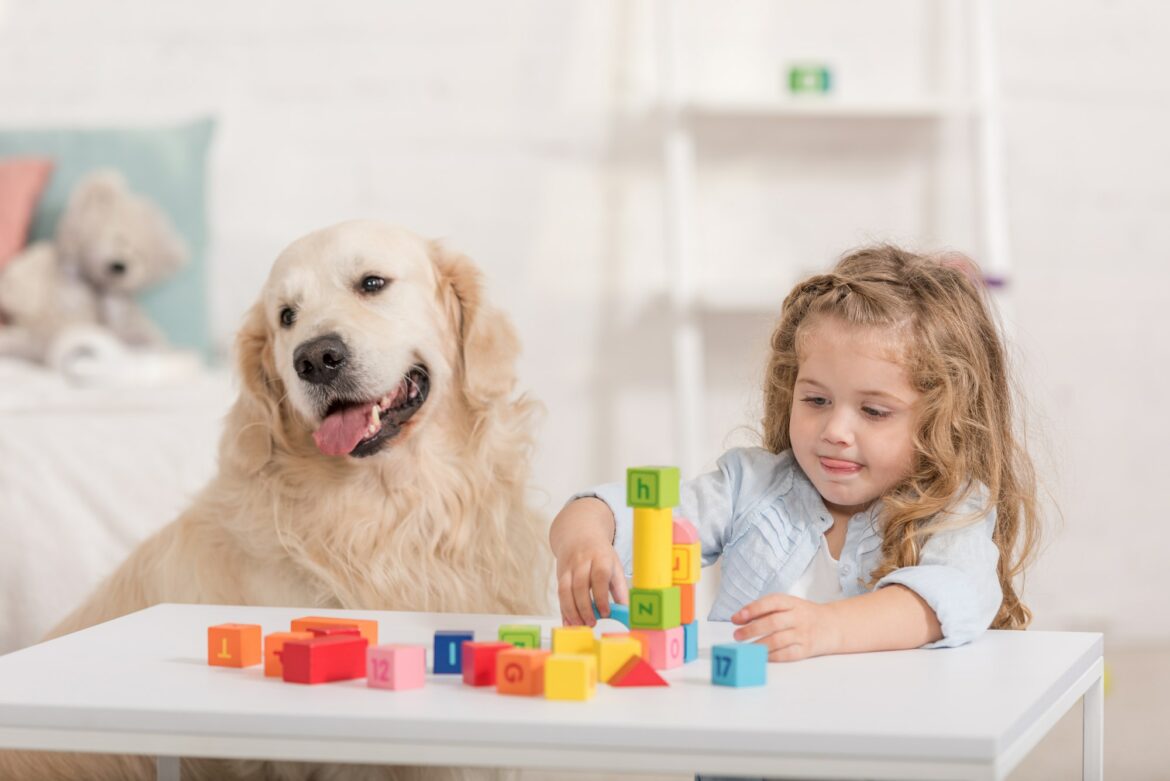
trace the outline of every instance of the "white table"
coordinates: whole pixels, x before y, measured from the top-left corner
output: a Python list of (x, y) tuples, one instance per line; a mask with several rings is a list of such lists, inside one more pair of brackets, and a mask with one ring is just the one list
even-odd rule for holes
[[(424, 689), (399, 692), (371, 689), (361, 680), (305, 687), (263, 677), (262, 668), (230, 669), (206, 665), (206, 627), (221, 623), (260, 623), (266, 633), (287, 628), (292, 618), (310, 614), (372, 617), (380, 620), (380, 642), (431, 642), (435, 629), (473, 629), (478, 639), (494, 639), (499, 624), (524, 622), (518, 617), (192, 605), (161, 605), (0, 658), (0, 747), (158, 754), (160, 777), (178, 778), (178, 756), (487, 766), (628, 772), (889, 779), (1002, 779), (1078, 699), (1084, 696), (1084, 778), (1102, 778), (1102, 635), (1091, 633), (991, 632), (966, 647), (829, 657), (769, 666), (767, 687), (735, 689), (710, 685), (710, 644), (729, 640), (730, 624), (702, 624), (700, 660), (665, 674), (669, 688), (621, 689), (600, 686), (594, 700), (584, 703), (496, 695), (494, 689), (467, 687), (455, 676), (430, 676)], [(547, 631), (555, 622), (531, 618)]]

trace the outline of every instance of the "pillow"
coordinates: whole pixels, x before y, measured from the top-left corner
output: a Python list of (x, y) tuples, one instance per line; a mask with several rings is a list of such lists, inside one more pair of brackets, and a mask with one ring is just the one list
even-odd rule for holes
[(174, 345), (201, 350), (206, 356), (211, 354), (205, 256), (208, 236), (205, 195), (207, 186), (207, 156), (214, 127), (214, 119), (204, 118), (181, 125), (156, 128), (33, 129), (0, 130), (0, 157), (11, 155), (36, 155), (54, 160), (54, 175), (44, 192), (30, 228), (29, 241), (52, 236), (69, 194), (78, 180), (94, 168), (117, 167), (126, 177), (133, 190), (157, 203), (168, 215), (190, 248), (191, 260), (184, 269), (158, 287), (143, 294), (140, 302)]
[(0, 159), (0, 268), (26, 245), (29, 228), (35, 209), (52, 169), (52, 162), (46, 159), (29, 158)]

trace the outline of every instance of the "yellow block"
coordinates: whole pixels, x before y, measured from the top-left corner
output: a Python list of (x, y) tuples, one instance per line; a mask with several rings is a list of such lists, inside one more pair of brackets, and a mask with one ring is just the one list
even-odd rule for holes
[(552, 630), (552, 653), (557, 654), (594, 654), (594, 635), (591, 627), (557, 627)]
[(673, 585), (671, 575), (672, 565), (673, 529), (672, 512), (670, 508), (654, 509), (656, 508), (634, 508), (633, 577), (633, 587), (648, 589), (668, 588)]
[(638, 639), (628, 636), (622, 637), (604, 637), (598, 640), (596, 646), (598, 662), (598, 673), (600, 682), (608, 683), (613, 676), (630, 658), (642, 655), (642, 644)]
[(596, 692), (597, 680), (597, 661), (595, 656), (582, 654), (565, 654), (559, 655), (555, 653), (545, 659), (545, 695), (547, 699), (562, 700), (587, 700), (593, 697)]
[(699, 581), (701, 568), (701, 552), (699, 543), (672, 544), (672, 581), (674, 585), (694, 584)]

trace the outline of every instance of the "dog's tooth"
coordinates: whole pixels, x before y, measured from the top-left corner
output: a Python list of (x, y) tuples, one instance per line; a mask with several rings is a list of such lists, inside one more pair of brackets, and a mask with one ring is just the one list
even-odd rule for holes
[(371, 411), (371, 419), (372, 417), (371, 427), (378, 425), (380, 422), (379, 408), (378, 405), (373, 405)]

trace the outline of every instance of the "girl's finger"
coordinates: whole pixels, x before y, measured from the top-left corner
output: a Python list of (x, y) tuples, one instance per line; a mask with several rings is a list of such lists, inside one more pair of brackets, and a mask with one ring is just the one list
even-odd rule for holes
[[(591, 577), (591, 584), (592, 596), (598, 611), (602, 617), (609, 617), (610, 613), (609, 604), (609, 584), (611, 580), (611, 573), (603, 567), (594, 565)], [(590, 604), (590, 626), (594, 625), (596, 620)]]
[(744, 641), (756, 638), (762, 638), (780, 631), (790, 628), (791, 624), (784, 612), (766, 614), (747, 623), (736, 630), (733, 634), (734, 639), (738, 641)]
[(609, 586), (614, 599), (618, 604), (627, 605), (629, 602), (628, 586), (626, 581), (625, 574), (619, 562), (613, 569)]
[(790, 605), (787, 595), (779, 594), (769, 594), (746, 605), (731, 617), (732, 622), (738, 624), (744, 624), (762, 615), (788, 609)]
[(590, 568), (584, 568), (575, 575), (573, 591), (574, 603), (579, 619), (579, 625), (592, 626), (595, 622), (593, 611), (593, 604), (591, 595)]

